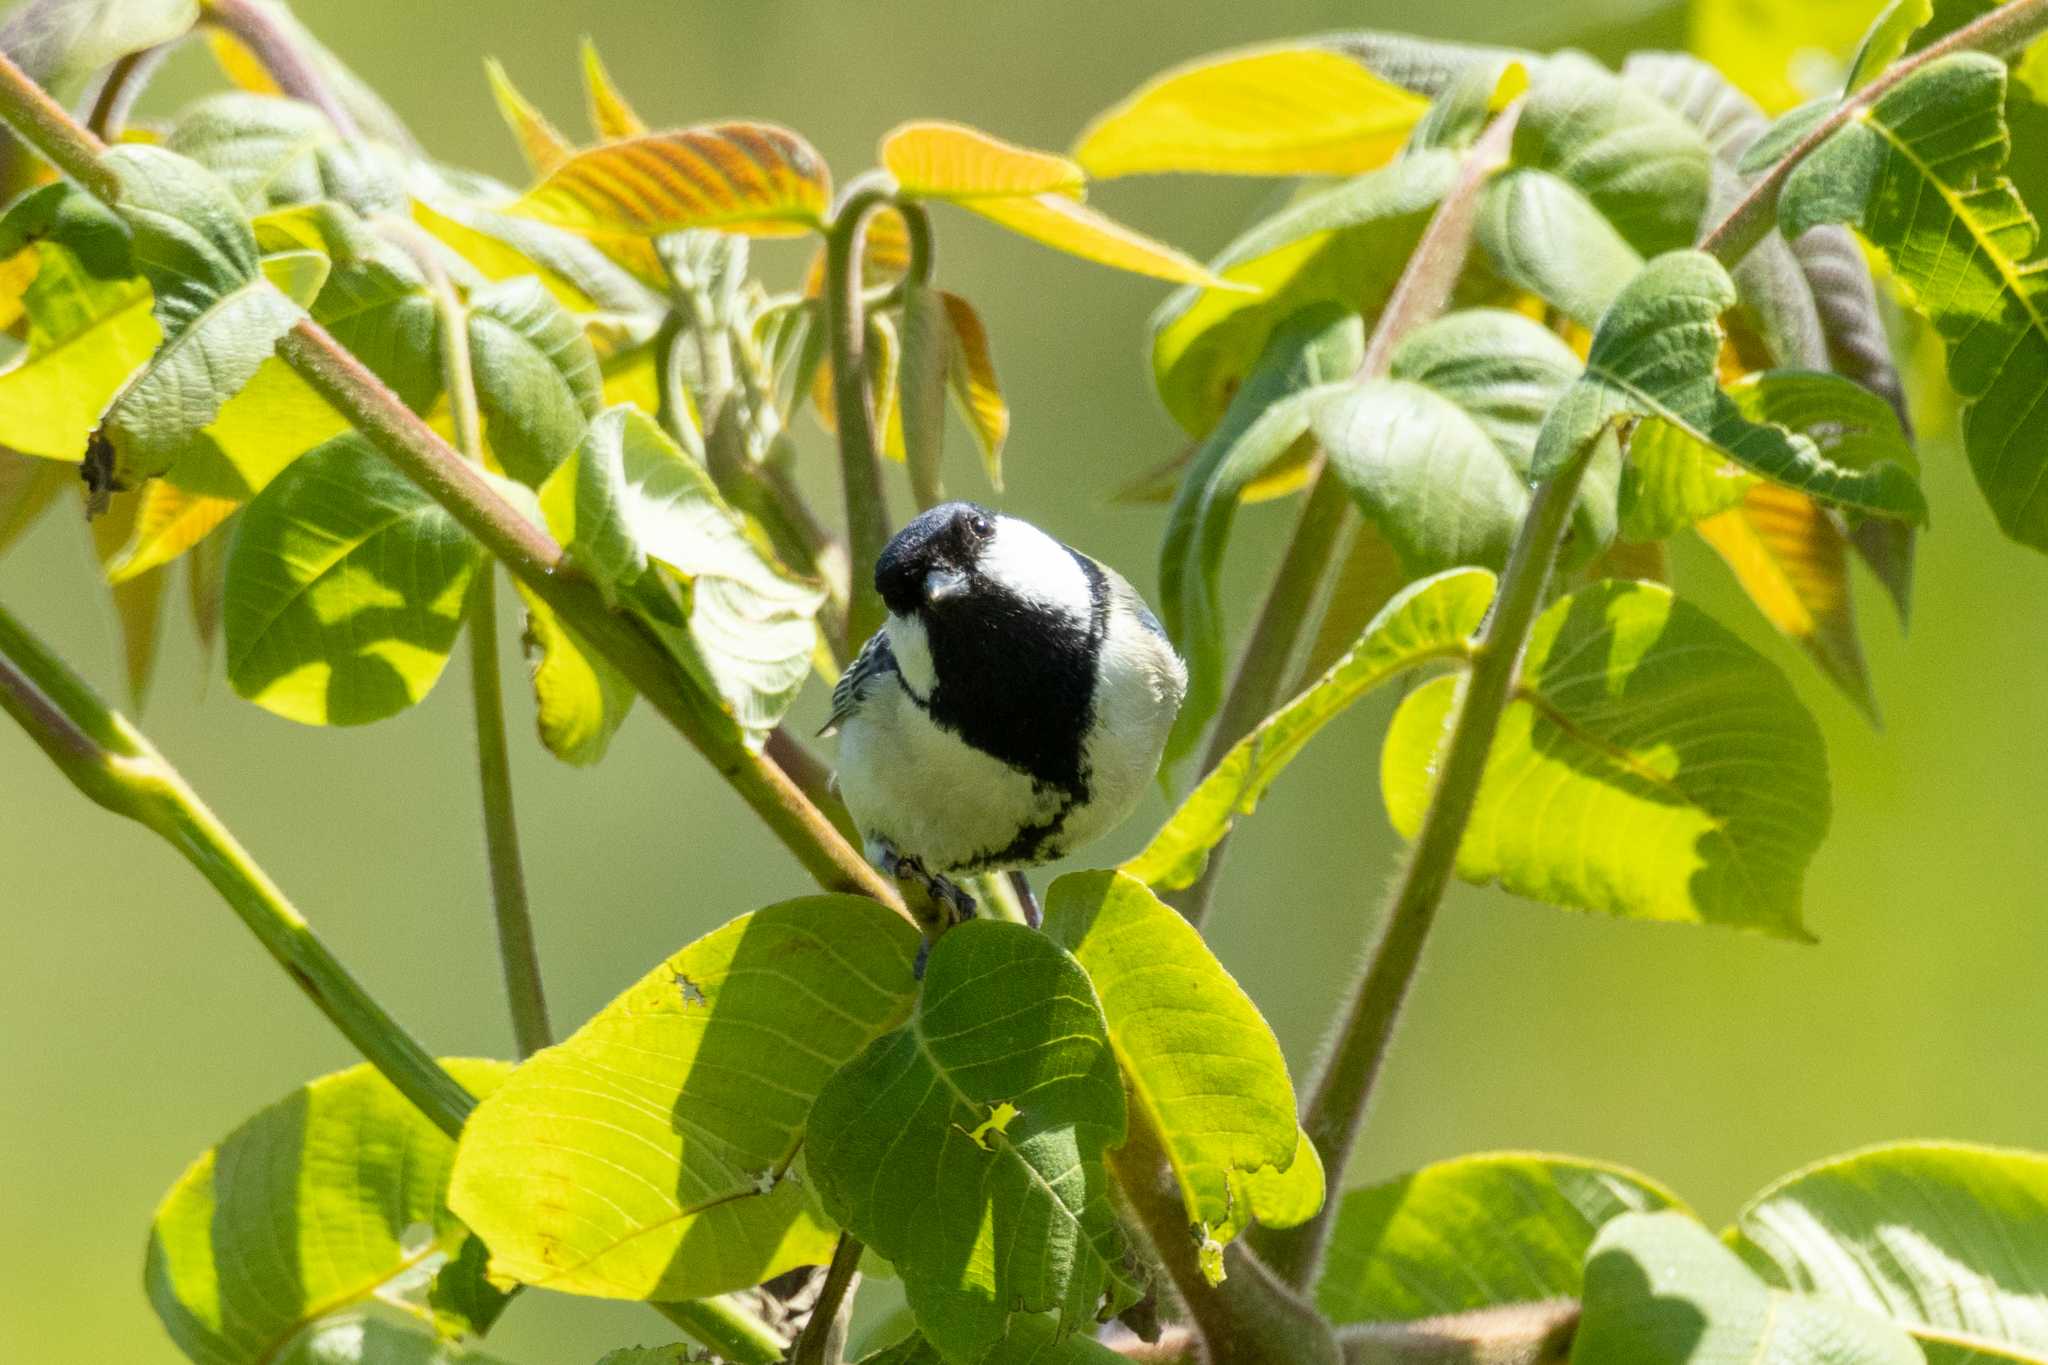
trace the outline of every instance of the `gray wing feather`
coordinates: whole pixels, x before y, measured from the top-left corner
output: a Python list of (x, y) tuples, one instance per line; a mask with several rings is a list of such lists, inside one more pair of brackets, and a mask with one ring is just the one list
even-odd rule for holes
[(857, 710), (876, 682), (897, 672), (897, 665), (885, 631), (877, 631), (867, 642), (839, 679), (833, 691), (831, 715), (818, 734), (829, 735)]

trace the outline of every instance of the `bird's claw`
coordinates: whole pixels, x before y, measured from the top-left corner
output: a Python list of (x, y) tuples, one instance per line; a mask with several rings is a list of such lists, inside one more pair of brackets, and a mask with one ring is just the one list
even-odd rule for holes
[(926, 925), (926, 938), (915, 963), (915, 976), (921, 981), (932, 944), (944, 930), (977, 917), (977, 903), (970, 893), (946, 877), (930, 873), (918, 859), (904, 856), (888, 844), (882, 844), (872, 850), (872, 861), (885, 875), (900, 884), (917, 886), (923, 891), (927, 904), (921, 908), (913, 903), (913, 910)]

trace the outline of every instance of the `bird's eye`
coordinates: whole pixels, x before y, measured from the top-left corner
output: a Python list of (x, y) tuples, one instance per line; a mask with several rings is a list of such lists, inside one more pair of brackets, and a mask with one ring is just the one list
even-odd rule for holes
[(973, 535), (980, 539), (986, 540), (992, 537), (995, 531), (994, 524), (990, 518), (980, 515), (974, 515), (968, 522), (969, 529)]

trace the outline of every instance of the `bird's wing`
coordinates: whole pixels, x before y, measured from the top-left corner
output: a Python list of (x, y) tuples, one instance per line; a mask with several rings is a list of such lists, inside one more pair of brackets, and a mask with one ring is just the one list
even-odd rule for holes
[(896, 673), (897, 667), (886, 631), (876, 631), (838, 680), (832, 695), (832, 709), (829, 719), (819, 732), (821, 736), (830, 734), (855, 712), (877, 681)]

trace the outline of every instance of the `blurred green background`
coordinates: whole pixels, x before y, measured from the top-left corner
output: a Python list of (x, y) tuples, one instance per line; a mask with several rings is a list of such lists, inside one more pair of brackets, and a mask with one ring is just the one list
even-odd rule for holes
[[(1350, 1180), (1364, 1181), (1466, 1150), (1534, 1147), (1618, 1160), (1661, 1178), (1716, 1220), (1767, 1179), (1813, 1158), (1883, 1138), (1937, 1136), (2048, 1146), (2047, 916), (2048, 710), (2048, 561), (2000, 540), (1950, 438), (1932, 435), (1924, 453), (1933, 508), (1910, 640), (1867, 580), (1858, 589), (1886, 730), (1876, 733), (1759, 622), (1712, 555), (1688, 543), (1674, 560), (1679, 586), (1783, 662), (1827, 729), (1836, 794), (1833, 830), (1808, 880), (1814, 947), (1566, 914), (1464, 886), (1452, 892)], [(144, 1234), (153, 1204), (192, 1157), (264, 1102), (354, 1058), (187, 866), (151, 837), (88, 806), (14, 729), (0, 731), (0, 1361), (172, 1361), (138, 1287)], [(880, 131), (911, 115), (956, 116), (1032, 145), (1064, 146), (1089, 116), (1161, 66), (1232, 43), (1362, 25), (1527, 45), (1577, 44), (1612, 59), (1631, 46), (1685, 42), (1683, 10), (1598, 3), (1504, 7), (1490, 0), (1030, 5), (673, 0), (301, 0), (300, 13), (382, 91), (436, 154), (516, 179), (516, 161), (480, 74), (490, 53), (566, 128), (579, 124), (574, 41), (589, 32), (642, 112), (659, 123), (752, 114), (801, 128), (845, 176), (865, 165)], [(357, 733), (299, 728), (235, 700), (177, 629), (144, 724), (394, 1013), (443, 1053), (506, 1054), (510, 1045), (492, 944), (460, 662), (425, 706)], [(734, 914), (806, 889), (803, 878), (680, 741), (642, 708), (596, 771), (555, 765), (531, 739), (531, 700), (515, 697), (518, 797), (555, 1021), (570, 1028), (662, 955)], [(1139, 356), (1142, 325), (1161, 288), (1048, 253), (950, 213), (940, 225), (943, 277), (981, 304), (1016, 415), (1004, 503), (1152, 585), (1160, 511), (1111, 505), (1108, 490), (1175, 447)], [(1218, 952), (1265, 1009), (1299, 1068), (1311, 1058), (1397, 856), (1376, 791), (1384, 701), (1357, 710), (1287, 776), (1237, 845), (1211, 926)], [(110, 690), (116, 677), (113, 628), (81, 525), (54, 515), (0, 565), (0, 598)], [(1272, 190), (1256, 182), (1180, 178), (1103, 186), (1097, 203), (1201, 255), (1225, 242)], [(612, 1344), (665, 1339), (646, 1310), (531, 1294), (515, 1304), (493, 1345), (515, 1362), (590, 1361)], [(1229, 579), (1239, 626), (1292, 513), (1264, 506), (1242, 516)], [(213, 79), (202, 56), (178, 59), (150, 104), (168, 110)], [(1122, 855), (1163, 811), (1156, 803), (1090, 860)], [(805, 248), (769, 245), (767, 271), (792, 278)], [(956, 438), (952, 486), (986, 491)], [(1825, 69), (1825, 54), (1799, 50), (1789, 70)]]

